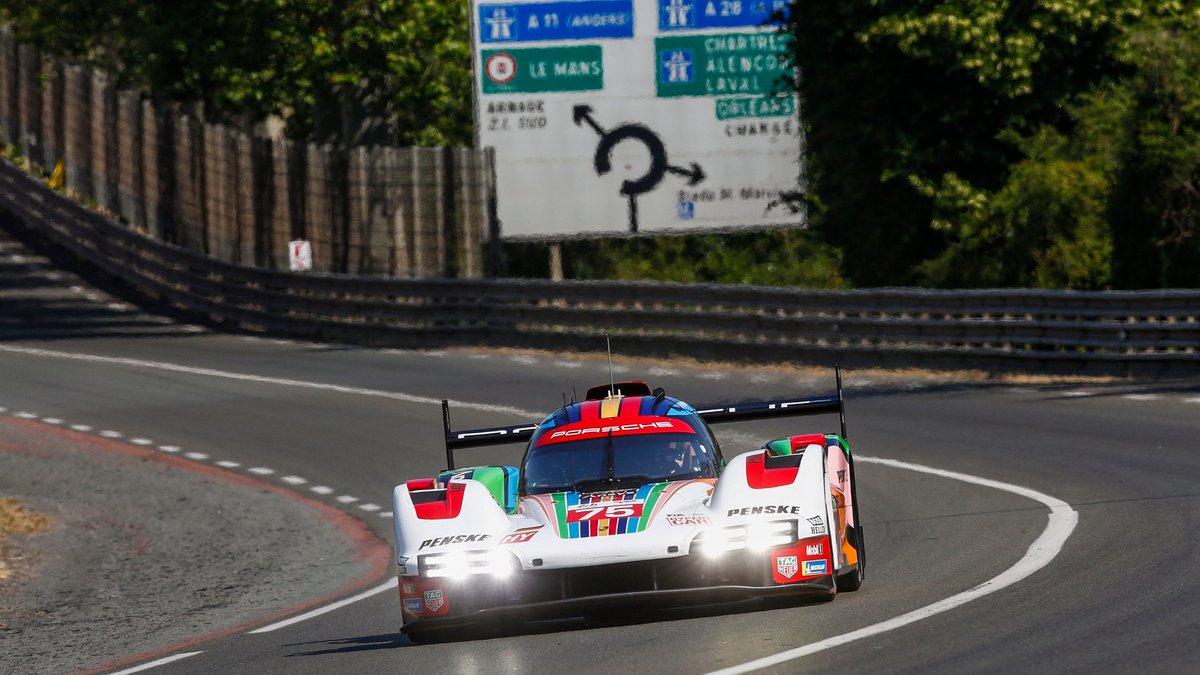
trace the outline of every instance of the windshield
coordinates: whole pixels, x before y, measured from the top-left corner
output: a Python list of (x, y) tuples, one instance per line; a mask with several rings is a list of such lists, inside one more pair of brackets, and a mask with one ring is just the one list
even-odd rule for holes
[(687, 433), (649, 433), (626, 435), (610, 432), (576, 440), (540, 442), (537, 434), (531, 442), (522, 474), (525, 494), (538, 494), (565, 491), (587, 492), (634, 487), (648, 483), (717, 477), (717, 451), (714, 441), (703, 431)]

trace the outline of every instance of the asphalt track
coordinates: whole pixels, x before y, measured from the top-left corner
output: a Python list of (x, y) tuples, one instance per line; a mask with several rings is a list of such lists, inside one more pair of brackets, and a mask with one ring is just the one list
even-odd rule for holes
[[(663, 617), (646, 611), (597, 627), (573, 621), (534, 625), (516, 635), (416, 646), (399, 634), (397, 598), (393, 588), (270, 632), (232, 634), (153, 657), (173, 659), (150, 672), (611, 672), (615, 671), (708, 672), (773, 658), (764, 669), (776, 672), (1195, 672), (1200, 665), (1200, 554), (1200, 387), (1194, 382), (1056, 384), (914, 383), (848, 373), (848, 433), (857, 455), (933, 467), (1025, 488), (1066, 502), (1078, 519), (1058, 554), (1026, 578), (941, 613), (792, 660), (779, 660), (779, 654), (886, 622), (979, 587), (1017, 565), (1052, 521), (1044, 503), (1008, 491), (884, 463), (860, 463), (859, 493), (871, 564), (863, 588), (826, 604), (779, 608), (743, 607)], [(1, 407), (109, 427), (201, 453), (307, 480), (290, 488), (311, 496), (314, 484), (337, 488), (321, 498), (366, 522), (384, 541), (391, 541), (389, 520), (361, 504), (388, 505), (392, 485), (407, 478), (430, 475), (444, 464), (437, 397), (463, 402), (452, 410), (456, 428), (529, 421), (521, 411), (548, 411), (570, 392), (607, 379), (603, 358), (551, 354), (388, 351), (293, 343), (212, 334), (157, 321), (51, 275), (23, 290), (9, 287), (0, 321)], [(647, 363), (619, 354), (615, 361), (628, 372), (696, 404), (831, 391), (831, 378), (810, 371)], [(771, 438), (806, 431), (835, 430), (836, 419), (784, 420), (723, 425), (717, 429), (727, 456)], [(478, 449), (479, 461), (514, 461), (518, 451)]]

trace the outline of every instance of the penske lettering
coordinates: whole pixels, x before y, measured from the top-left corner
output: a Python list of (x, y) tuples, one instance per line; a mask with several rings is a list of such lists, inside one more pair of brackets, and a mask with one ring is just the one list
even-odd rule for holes
[(727, 510), (727, 517), (767, 514), (785, 514), (798, 515), (800, 511), (800, 506), (778, 505), (765, 505), (761, 506), (747, 507)]
[(450, 536), (427, 539), (421, 542), (418, 551), (429, 547), (435, 547), (453, 544), (482, 542), (489, 539), (491, 535), (485, 534), (461, 534)]

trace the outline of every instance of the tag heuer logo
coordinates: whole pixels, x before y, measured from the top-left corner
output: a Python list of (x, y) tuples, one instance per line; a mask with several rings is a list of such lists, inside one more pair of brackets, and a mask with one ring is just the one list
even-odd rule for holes
[(426, 608), (431, 612), (436, 612), (443, 607), (444, 601), (443, 590), (439, 589), (424, 592), (424, 599)]
[(798, 556), (781, 556), (777, 558), (777, 571), (786, 578), (792, 578), (798, 571)]

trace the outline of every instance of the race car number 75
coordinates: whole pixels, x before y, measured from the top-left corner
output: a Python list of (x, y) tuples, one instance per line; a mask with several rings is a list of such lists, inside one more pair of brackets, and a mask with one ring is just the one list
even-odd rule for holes
[(567, 522), (585, 522), (597, 519), (611, 519), (629, 517), (640, 517), (642, 513), (642, 503), (632, 504), (586, 505), (572, 507), (567, 514)]

